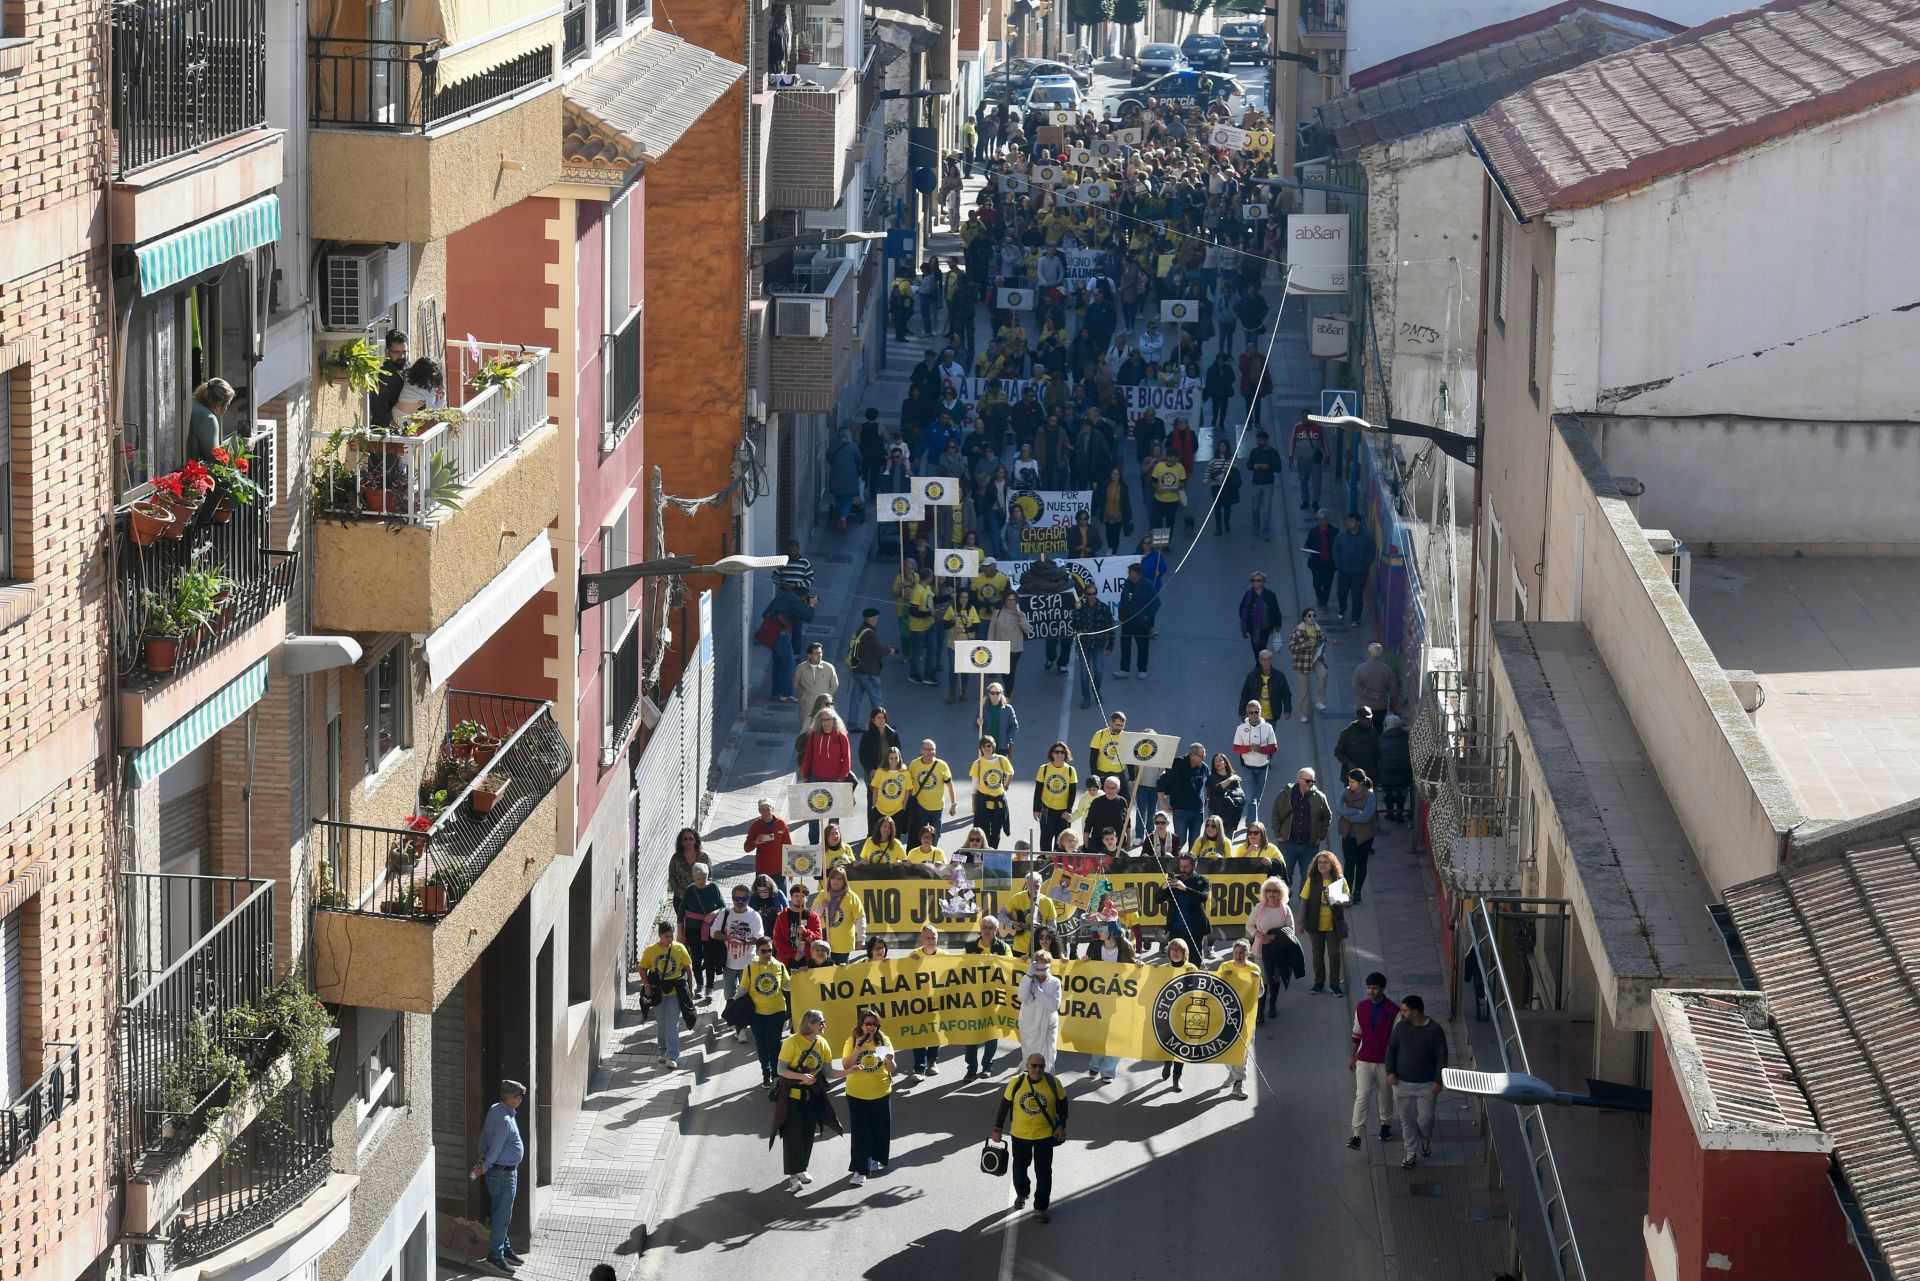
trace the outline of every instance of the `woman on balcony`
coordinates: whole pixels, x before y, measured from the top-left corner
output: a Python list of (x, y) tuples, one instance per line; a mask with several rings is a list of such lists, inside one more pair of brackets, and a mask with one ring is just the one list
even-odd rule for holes
[(223, 379), (211, 378), (195, 389), (188, 427), (187, 457), (205, 462), (212, 460), (212, 451), (224, 438), (221, 419), (235, 398), (235, 389)]

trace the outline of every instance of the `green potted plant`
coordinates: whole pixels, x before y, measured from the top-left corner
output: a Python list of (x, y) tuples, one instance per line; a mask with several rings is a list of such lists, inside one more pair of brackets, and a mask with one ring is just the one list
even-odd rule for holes
[(469, 719), (463, 719), (452, 726), (448, 732), (449, 756), (452, 760), (463, 763), (470, 763), (474, 760), (476, 739), (483, 733), (481, 725), (476, 721)]
[(407, 434), (416, 436), (424, 434), (437, 425), (445, 424), (453, 431), (457, 431), (464, 425), (467, 416), (464, 410), (456, 407), (437, 407), (418, 410), (406, 419)]
[(257, 1003), (236, 1007), (227, 1012), (226, 1025), (231, 1035), (264, 1047), (267, 1054), (274, 1055), (283, 1050), (289, 1057), (293, 1084), (306, 1093), (331, 1075), (328, 1047), (335, 1027), (323, 1004), (296, 980), (288, 978), (267, 991)]
[(434, 917), (445, 916), (450, 909), (450, 891), (455, 877), (447, 870), (436, 870), (429, 876), (421, 888), (421, 914)]
[(216, 523), (224, 523), (231, 518), (235, 504), (249, 505), (261, 489), (249, 475), (253, 459), (242, 437), (235, 435), (224, 444), (213, 448), (207, 469), (220, 489), (220, 497), (211, 518)]
[(326, 365), (328, 381), (335, 383), (344, 380), (355, 393), (370, 394), (378, 390), (384, 363), (384, 356), (367, 338), (361, 337), (341, 344), (330, 353)]
[(491, 387), (500, 386), (504, 398), (511, 399), (515, 392), (519, 371), (529, 361), (524, 349), (519, 347), (513, 355), (502, 354), (483, 362), (468, 379), (468, 387), (477, 394)]
[(249, 1077), (248, 1068), (224, 1035), (216, 1035), (210, 1014), (196, 1012), (186, 1029), (186, 1043), (162, 1071), (157, 1113), (162, 1137), (170, 1142), (184, 1142), (196, 1137), (221, 1117), (227, 1102), (246, 1087)]
[(409, 506), (408, 490), (410, 471), (406, 459), (399, 453), (375, 452), (369, 454), (362, 460), (360, 474), (361, 498), (366, 512), (384, 514), (404, 514)]
[(327, 910), (346, 910), (349, 905), (347, 897), (335, 880), (332, 862), (320, 861), (315, 865), (313, 899), (315, 907)]
[(474, 811), (479, 814), (487, 814), (495, 807), (507, 792), (512, 781), (510, 776), (502, 772), (488, 773), (476, 782), (470, 794)]
[(218, 608), (219, 595), (227, 583), (215, 570), (185, 570), (175, 579), (170, 591), (164, 594), (148, 590), (142, 592), (142, 601), (147, 617), (143, 641), (143, 660), (148, 672), (165, 673), (173, 671), (177, 663), (180, 643), (188, 634), (211, 624)]

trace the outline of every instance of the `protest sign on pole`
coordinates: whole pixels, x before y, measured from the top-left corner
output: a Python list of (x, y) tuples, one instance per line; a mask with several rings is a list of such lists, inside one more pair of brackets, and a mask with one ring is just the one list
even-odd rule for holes
[(913, 478), (915, 493), (922, 505), (929, 508), (948, 506), (958, 502), (963, 492), (960, 482), (954, 478), (941, 476), (925, 476)]
[(1099, 139), (1092, 142), (1089, 148), (1095, 160), (1108, 160), (1121, 158), (1122, 150), (1122, 145), (1119, 141), (1112, 139)]
[(1003, 310), (1033, 310), (1035, 297), (1034, 291), (1022, 288), (997, 288), (996, 293), (996, 305)]
[(1034, 183), (1050, 185), (1060, 180), (1063, 175), (1059, 166), (1052, 164), (1040, 164), (1032, 167), (1029, 172), (1029, 180)]
[(1197, 323), (1199, 316), (1199, 305), (1196, 300), (1186, 299), (1162, 299), (1160, 320), (1170, 323)]
[(1119, 752), (1124, 763), (1134, 766), (1164, 769), (1175, 763), (1179, 754), (1179, 741), (1177, 736), (1147, 732), (1122, 732), (1119, 742)]
[(787, 785), (786, 791), (786, 811), (789, 816), (795, 816), (808, 821), (814, 821), (851, 816), (856, 813), (853, 782), (806, 782)]
[(877, 508), (877, 519), (882, 522), (917, 522), (923, 519), (923, 504), (916, 493), (891, 493), (881, 495)]
[(1210, 134), (1210, 143), (1215, 146), (1239, 150), (1248, 148), (1252, 140), (1252, 133), (1247, 130), (1225, 125), (1215, 125)]
[(935, 557), (937, 575), (942, 577), (971, 579), (979, 573), (980, 549), (951, 548), (941, 550)]
[(1010, 642), (963, 639), (953, 641), (956, 673), (965, 674), (981, 674), (1004, 673), (1011, 669)]
[(1242, 205), (1241, 210), (1241, 217), (1246, 221), (1253, 222), (1266, 220), (1268, 216), (1268, 207), (1265, 203), (1255, 202), (1249, 202)]

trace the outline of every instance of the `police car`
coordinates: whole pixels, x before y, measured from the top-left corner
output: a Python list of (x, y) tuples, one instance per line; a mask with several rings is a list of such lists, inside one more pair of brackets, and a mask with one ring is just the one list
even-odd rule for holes
[(1223, 72), (1188, 69), (1174, 72), (1157, 78), (1129, 92), (1119, 103), (1122, 113), (1131, 108), (1144, 108), (1147, 99), (1169, 100), (1203, 105), (1215, 101), (1225, 101), (1244, 96), (1245, 90), (1236, 78)]

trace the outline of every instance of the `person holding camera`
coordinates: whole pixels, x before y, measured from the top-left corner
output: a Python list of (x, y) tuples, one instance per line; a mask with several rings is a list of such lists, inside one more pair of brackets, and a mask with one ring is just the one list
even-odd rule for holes
[(1046, 1059), (1039, 1052), (1026, 1055), (1025, 1070), (1006, 1085), (1000, 1096), (991, 1140), (1000, 1143), (1011, 1121), (1012, 1165), (1016, 1209), (1024, 1207), (1031, 1192), (1036, 1216), (1041, 1223), (1049, 1223), (1054, 1148), (1064, 1142), (1070, 1100), (1058, 1079), (1048, 1071)]

